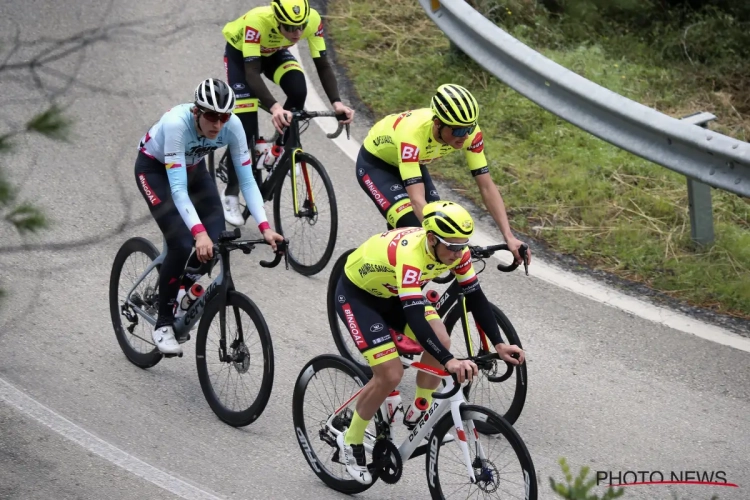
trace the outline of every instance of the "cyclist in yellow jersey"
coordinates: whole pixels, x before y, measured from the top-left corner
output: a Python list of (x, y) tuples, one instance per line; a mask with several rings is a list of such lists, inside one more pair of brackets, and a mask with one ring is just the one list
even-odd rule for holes
[[(453, 84), (444, 84), (438, 88), (429, 108), (416, 109), (386, 116), (372, 127), (363, 142), (356, 164), (357, 178), (361, 187), (371, 198), (382, 215), (387, 219), (389, 228), (419, 226), (423, 207), (427, 203), (441, 199), (426, 167), (432, 161), (462, 149), (470, 171), (476, 182), (485, 205), (495, 221), (517, 262), (521, 263), (519, 248), (523, 243), (512, 234), (503, 200), (491, 177), (484, 152), (483, 134), (478, 124), (478, 103), (466, 88)], [(531, 260), (530, 249), (527, 253), (527, 264)]]
[[(224, 60), (228, 82), (234, 90), (237, 100), (235, 112), (243, 124), (248, 145), (252, 148), (258, 136), (258, 121), (257, 114), (259, 102), (271, 112), (273, 125), (281, 135), (290, 122), (292, 109), (303, 110), (307, 93), (305, 77), (300, 65), (288, 49), (301, 40), (307, 40), (313, 61), (325, 92), (337, 114), (347, 116), (343, 123), (351, 123), (355, 112), (341, 102), (334, 72), (327, 57), (323, 26), (320, 14), (310, 7), (308, 0), (272, 0), (270, 5), (253, 8), (237, 19), (226, 24), (222, 31), (226, 42)], [(222, 196), (226, 221), (236, 226), (245, 224), (239, 208), (239, 184), (231, 159), (228, 158), (228, 185)], [(283, 106), (277, 102), (262, 79), (261, 74), (281, 87), (287, 98)], [(283, 137), (276, 144), (283, 145)]]
[[(499, 329), (473, 268), (467, 243), (474, 230), (473, 220), (466, 210), (453, 202), (438, 201), (425, 204), (421, 227), (395, 229), (371, 237), (348, 257), (336, 290), (338, 316), (346, 325), (354, 341), (372, 369), (373, 375), (361, 393), (349, 428), (337, 438), (337, 444), (348, 472), (356, 480), (367, 485), (373, 480), (367, 469), (363, 442), (365, 429), (373, 416), (390, 392), (396, 388), (403, 375), (403, 368), (392, 336), (400, 332), (419, 343), (425, 349), (420, 362), (457, 374), (460, 383), (477, 375), (477, 366), (472, 361), (455, 359), (450, 352), (450, 338), (434, 307), (426, 305), (421, 286), (448, 270), (454, 272), (465, 293), (467, 306), (503, 360), (515, 365), (525, 362), (524, 351), (517, 346), (503, 343)], [(417, 376), (417, 388), (415, 400), (405, 413), (404, 424), (410, 427), (417, 423), (422, 414), (430, 405), (432, 393), (439, 385), (439, 378), (420, 372)]]

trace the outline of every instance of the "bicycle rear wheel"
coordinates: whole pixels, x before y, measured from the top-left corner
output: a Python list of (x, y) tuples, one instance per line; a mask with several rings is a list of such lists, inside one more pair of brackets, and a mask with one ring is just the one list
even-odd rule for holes
[(291, 160), (277, 167), (285, 169), (285, 175), (275, 188), (273, 199), (273, 211), (276, 231), (285, 236), (290, 242), (289, 251), (289, 261), (293, 269), (302, 275), (309, 276), (319, 273), (330, 261), (336, 242), (338, 223), (337, 207), (333, 185), (325, 169), (319, 161), (311, 155), (300, 151), (296, 155), (296, 187), (297, 209), (296, 214), (292, 187), (291, 168)]
[[(109, 298), (111, 318), (115, 334), (122, 351), (130, 362), (141, 368), (149, 368), (154, 366), (164, 357), (155, 346), (151, 339), (152, 326), (132, 308), (136, 306), (154, 318), (158, 315), (158, 289), (160, 266), (156, 266), (140, 282), (128, 299), (126, 295), (146, 269), (150, 263), (158, 257), (159, 252), (151, 242), (143, 238), (137, 237), (128, 240), (122, 245), (114, 259), (109, 283)], [(128, 325), (122, 325), (125, 317)]]
[[(436, 425), (430, 437), (429, 451), (426, 455), (426, 470), (428, 486), (433, 499), (443, 499), (459, 491), (467, 491), (466, 498), (471, 498), (475, 495), (479, 498), (523, 498), (529, 500), (538, 500), (537, 481), (534, 465), (528, 449), (519, 434), (508, 422), (495, 412), (481, 406), (469, 405), (462, 405), (460, 410), (469, 443), (469, 451), (477, 481), (472, 484), (469, 479), (463, 455), (457, 440), (443, 444), (444, 436), (455, 428), (451, 413), (446, 414)], [(474, 444), (468, 431), (467, 421), (473, 422), (475, 426), (479, 423), (494, 430), (491, 437), (474, 434)]]
[(225, 340), (227, 358), (221, 360), (220, 300), (213, 300), (207, 307), (199, 325), (196, 343), (196, 364), (201, 388), (209, 405), (219, 419), (234, 427), (247, 426), (256, 420), (263, 412), (270, 398), (274, 375), (274, 361), (271, 337), (268, 327), (259, 309), (247, 296), (234, 290), (227, 294)]
[[(293, 420), (298, 443), (308, 463), (316, 475), (327, 485), (337, 491), (347, 494), (361, 493), (371, 487), (377, 481), (379, 472), (371, 469), (373, 481), (368, 485), (364, 485), (351, 478), (341, 460), (336, 442), (336, 436), (328, 427), (326, 423), (332, 414), (353, 397), (359, 389), (367, 383), (368, 379), (354, 364), (342, 357), (333, 355), (321, 355), (309, 361), (302, 369), (297, 379), (293, 394)], [(381, 410), (378, 410), (369, 424), (365, 434), (365, 445), (373, 444), (379, 426), (385, 425)], [(335, 429), (340, 432), (350, 425), (355, 405), (353, 404), (335, 417), (332, 424)]]
[[(501, 360), (495, 360), (492, 369), (481, 370), (468, 389), (464, 389), (467, 400), (472, 403), (487, 407), (499, 413), (512, 425), (519, 417), (524, 406), (527, 392), (527, 363), (513, 367)], [(444, 319), (447, 332), (452, 337), (451, 350), (457, 357), (464, 357), (468, 355), (461, 325), (462, 312), (459, 307), (453, 307)], [(490, 304), (504, 342), (522, 347), (519, 337), (512, 324), (502, 311), (495, 304)], [(470, 334), (475, 355), (479, 353), (482, 346), (479, 333), (476, 327), (470, 319)], [(483, 433), (491, 431), (480, 422), (477, 426), (478, 430)]]

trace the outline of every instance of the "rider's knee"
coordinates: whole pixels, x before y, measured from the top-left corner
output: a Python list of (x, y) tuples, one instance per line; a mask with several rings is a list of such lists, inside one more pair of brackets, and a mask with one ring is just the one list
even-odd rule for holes
[(282, 78), (281, 86), (287, 97), (285, 108), (288, 109), (303, 109), (307, 96), (307, 88), (304, 73), (294, 70), (285, 74)]
[(404, 370), (400, 360), (398, 358), (382, 364), (380, 369), (373, 370), (373, 380), (384, 388), (392, 390), (397, 387), (403, 377)]

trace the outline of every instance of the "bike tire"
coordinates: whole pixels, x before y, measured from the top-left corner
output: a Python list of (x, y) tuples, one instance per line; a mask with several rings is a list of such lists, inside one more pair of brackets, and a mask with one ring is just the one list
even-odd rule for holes
[[(304, 264), (295, 257), (295, 247), (300, 248), (300, 242), (298, 238), (285, 235), (290, 238), (289, 257), (289, 262), (292, 268), (300, 274), (307, 276), (315, 275), (325, 268), (332, 256), (335, 246), (338, 228), (338, 222), (337, 205), (333, 185), (323, 165), (314, 157), (308, 153), (298, 152), (295, 158), (300, 162), (304, 162), (316, 172), (321, 179), (328, 197), (331, 218), (330, 229), (323, 254), (317, 262), (310, 264)], [(287, 173), (292, 167), (290, 159), (282, 167), (285, 171), (285, 175), (275, 188), (273, 199), (273, 209), (275, 228), (278, 233), (284, 235), (284, 229), (281, 222), (281, 192), (287, 184)], [(291, 191), (291, 179), (288, 187)]]
[[(151, 352), (144, 353), (135, 350), (128, 339), (128, 334), (123, 326), (119, 294), (119, 283), (124, 264), (130, 256), (136, 253), (143, 253), (152, 261), (158, 257), (159, 253), (155, 246), (148, 240), (140, 237), (135, 237), (126, 241), (120, 248), (114, 259), (109, 284), (109, 297), (111, 318), (116, 338), (123, 352), (128, 360), (135, 365), (144, 369), (153, 367), (164, 357), (155, 345)], [(161, 266), (156, 266), (157, 277)]]
[(359, 359), (354, 356), (347, 345), (346, 340), (350, 338), (349, 332), (343, 330), (340, 326), (339, 317), (337, 313), (337, 305), (336, 288), (340, 277), (343, 272), (347, 257), (357, 249), (351, 249), (344, 252), (335, 262), (329, 277), (327, 292), (327, 311), (329, 323), (334, 342), (341, 356), (356, 365), (369, 379), (373, 374), (371, 369), (364, 359)]
[[(516, 385), (513, 398), (506, 411), (502, 412), (490, 405), (490, 409), (499, 413), (512, 425), (517, 421), (525, 404), (527, 392), (527, 362), (515, 367)], [(522, 348), (520, 339), (512, 324), (505, 314), (496, 306), (496, 305), (489, 303), (504, 341)], [(448, 334), (452, 335), (453, 328), (458, 324), (458, 334), (463, 342), (463, 332), (460, 325), (462, 314), (460, 307), (453, 307), (446, 316), (444, 321)], [(468, 388), (464, 389), (467, 400), (471, 402), (476, 400), (475, 393), (481, 385), (477, 380)], [(483, 433), (490, 430), (477, 423), (477, 429)], [(484, 386), (489, 390), (491, 384), (504, 382), (495, 382), (487, 378), (488, 384)], [(500, 367), (507, 366), (504, 361), (499, 360), (495, 361)], [(484, 371), (480, 370), (480, 377)]]
[[(254, 401), (247, 408), (240, 410), (234, 410), (224, 406), (217, 395), (209, 376), (206, 347), (210, 327), (214, 318), (220, 312), (221, 300), (214, 300), (209, 303), (199, 324), (196, 342), (196, 363), (200, 384), (205, 397), (209, 405), (219, 419), (234, 427), (244, 427), (258, 419), (263, 412), (271, 396), (274, 376), (274, 359), (271, 335), (265, 320), (258, 307), (245, 295), (236, 291), (230, 291), (227, 296), (226, 306), (230, 308), (227, 312), (227, 319), (235, 317), (233, 313), (235, 308), (242, 310), (252, 321), (261, 343), (263, 373), (258, 394)], [(229, 370), (234, 370), (239, 372), (240, 368), (233, 362), (234, 366), (229, 366)], [(244, 339), (247, 343), (247, 328), (243, 328)], [(231, 344), (228, 338), (227, 345)]]
[[(378, 478), (378, 471), (371, 471), (373, 481), (368, 485), (362, 484), (353, 479), (349, 480), (343, 480), (335, 476), (323, 466), (322, 462), (310, 444), (312, 441), (311, 437), (321, 438), (319, 433), (322, 428), (315, 427), (310, 435), (304, 417), (304, 397), (309, 382), (319, 371), (330, 368), (339, 370), (355, 380), (361, 388), (370, 380), (355, 364), (340, 356), (325, 354), (316, 357), (309, 361), (302, 369), (295, 383), (293, 394), (293, 421), (298, 444), (308, 464), (315, 474), (329, 487), (344, 494), (354, 494), (363, 492), (375, 484)], [(383, 420), (382, 411), (378, 409), (373, 419), (378, 426)]]
[[(504, 438), (514, 451), (522, 470), (521, 477), (515, 478), (513, 482), (522, 482), (525, 486), (525, 494), (523, 498), (530, 500), (538, 500), (538, 489), (535, 468), (530, 454), (523, 440), (513, 426), (504, 419), (496, 412), (484, 407), (474, 405), (462, 404), (460, 409), (462, 420), (473, 420), (476, 427), (480, 422), (493, 428), (494, 432), (488, 434), (500, 435)], [(432, 499), (444, 499), (439, 471), (440, 455), (443, 439), (448, 432), (454, 429), (454, 421), (451, 413), (447, 413), (438, 422), (430, 435), (429, 446), (425, 461), (427, 481)], [(520, 498), (520, 495), (513, 495), (514, 498)], [(498, 446), (493, 448), (506, 448), (503, 446)], [(505, 468), (509, 465), (504, 461)], [(463, 466), (462, 472), (467, 472)], [(471, 491), (467, 497), (472, 496)], [(456, 488), (452, 487), (451, 492)], [(507, 475), (503, 473), (503, 478)]]

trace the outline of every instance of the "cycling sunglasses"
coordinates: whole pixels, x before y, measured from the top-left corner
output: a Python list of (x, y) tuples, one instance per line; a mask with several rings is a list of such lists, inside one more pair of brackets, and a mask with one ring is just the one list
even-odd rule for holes
[(218, 113), (214, 111), (203, 111), (202, 114), (209, 122), (214, 123), (221, 121), (221, 123), (225, 123), (231, 118), (231, 113)]
[(458, 252), (464, 250), (468, 246), (468, 242), (458, 243), (450, 243), (444, 240), (434, 233), (432, 233), (440, 243), (442, 243), (449, 251), (454, 252)]
[(301, 25), (292, 25), (281, 23), (279, 24), (281, 28), (288, 32), (302, 31), (306, 28), (307, 24), (307, 22)]
[(474, 125), (463, 127), (450, 127), (454, 137), (464, 137), (473, 133), (476, 128), (476, 124), (472, 124)]

